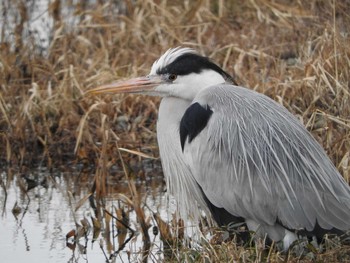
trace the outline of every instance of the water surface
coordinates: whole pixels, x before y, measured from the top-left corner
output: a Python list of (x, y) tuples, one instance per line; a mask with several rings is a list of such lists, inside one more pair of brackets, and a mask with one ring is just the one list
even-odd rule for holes
[[(80, 176), (76, 173), (66, 172), (50, 172), (45, 169), (36, 169), (25, 175), (15, 173), (11, 176), (3, 171), (0, 178), (6, 187), (0, 190), (1, 215), (0, 220), (0, 248), (1, 262), (107, 262), (118, 262), (122, 260), (126, 262), (140, 261), (142, 257), (143, 243), (140, 225), (133, 209), (120, 199), (121, 194), (130, 197), (127, 181), (110, 180), (107, 196), (100, 203), (95, 199), (95, 204), (102, 205), (109, 211), (116, 216), (115, 209), (122, 207), (124, 211), (129, 212), (130, 221), (129, 227), (135, 231), (134, 236), (121, 252), (110, 258), (119, 248), (116, 221), (110, 220), (108, 225), (104, 214), (99, 221), (102, 223), (101, 231), (94, 239), (92, 218), (96, 218), (96, 212), (87, 198), (90, 190), (91, 182), (86, 181), (87, 178), (93, 180), (93, 174)], [(148, 232), (151, 240), (151, 251), (148, 258), (149, 261), (161, 261), (163, 257), (162, 252), (162, 244), (159, 239), (159, 235), (154, 234), (156, 224), (152, 215), (153, 212), (158, 212), (165, 221), (170, 221), (175, 206), (167, 198), (164, 191), (161, 175), (157, 175), (144, 181), (136, 179), (135, 184), (138, 192), (141, 196), (141, 206), (150, 225)], [(76, 230), (75, 219), (80, 225), (83, 218), (91, 226), (85, 239), (84, 235), (76, 241), (71, 236), (66, 241), (66, 235), (72, 230)], [(127, 231), (124, 241), (131, 236), (131, 231)], [(34, 187), (27, 191), (28, 187)]]

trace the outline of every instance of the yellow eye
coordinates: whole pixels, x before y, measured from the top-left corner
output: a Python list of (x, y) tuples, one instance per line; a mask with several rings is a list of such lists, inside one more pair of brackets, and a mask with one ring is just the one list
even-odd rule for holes
[(176, 80), (177, 76), (178, 75), (172, 74), (171, 73), (168, 77), (168, 80), (172, 81)]

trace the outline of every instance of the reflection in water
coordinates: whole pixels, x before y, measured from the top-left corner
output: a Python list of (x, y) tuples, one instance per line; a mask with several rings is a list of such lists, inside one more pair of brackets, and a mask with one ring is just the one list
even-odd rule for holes
[[(162, 248), (153, 214), (158, 212), (165, 221), (169, 221), (174, 208), (169, 210), (169, 202), (164, 194), (164, 186), (160, 171), (152, 176), (148, 175), (144, 181), (135, 180), (135, 189), (140, 198), (139, 212), (135, 207), (135, 199), (131, 198), (128, 182), (109, 179), (107, 197), (97, 201), (89, 192), (92, 184), (88, 180), (92, 181), (93, 176), (74, 172), (50, 172), (45, 169), (36, 169), (27, 177), (36, 182), (47, 182), (34, 184), (24, 176), (19, 174), (11, 176), (6, 172), (1, 173), (2, 186), (0, 191), (1, 213), (0, 234), (0, 253), (2, 262), (116, 262), (122, 259), (127, 262), (132, 261), (141, 261), (144, 255), (145, 241), (145, 230), (150, 239), (149, 245), (149, 261), (160, 261), (163, 257), (161, 252)], [(140, 214), (136, 213), (142, 213), (145, 222), (140, 221)], [(147, 226), (141, 226), (144, 222)]]

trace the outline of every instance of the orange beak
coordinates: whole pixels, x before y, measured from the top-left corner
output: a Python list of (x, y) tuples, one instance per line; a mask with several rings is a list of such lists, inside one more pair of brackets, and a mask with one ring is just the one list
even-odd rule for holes
[(154, 91), (155, 87), (163, 83), (161, 77), (157, 75), (149, 75), (151, 76), (140, 77), (131, 79), (124, 81), (117, 82), (101, 86), (87, 91), (85, 94), (86, 95), (108, 94), (121, 93), (146, 93)]

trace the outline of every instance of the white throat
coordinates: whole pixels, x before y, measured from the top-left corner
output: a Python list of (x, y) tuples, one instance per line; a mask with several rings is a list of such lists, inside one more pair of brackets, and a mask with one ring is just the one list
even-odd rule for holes
[(201, 192), (190, 170), (187, 166), (180, 144), (179, 126), (181, 118), (191, 102), (179, 98), (171, 97), (166, 97), (162, 99), (159, 111), (157, 126), (157, 135), (163, 169), (169, 193), (174, 196), (178, 203), (178, 211), (181, 217), (187, 222), (187, 220), (192, 218), (193, 222), (198, 222), (201, 217), (201, 211), (198, 207), (206, 208), (206, 204), (204, 200)]

